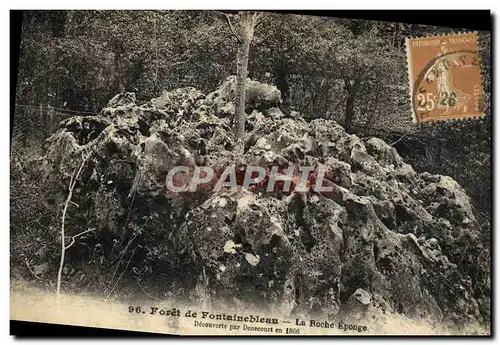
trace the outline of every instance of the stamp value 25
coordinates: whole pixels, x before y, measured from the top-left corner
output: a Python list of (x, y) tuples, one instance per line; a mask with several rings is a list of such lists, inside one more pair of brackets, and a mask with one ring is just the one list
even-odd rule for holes
[(481, 80), (480, 62), (477, 54), (478, 48), (477, 33), (465, 33), (442, 36), (431, 36), (419, 38), (407, 38), (406, 42), (411, 99), (414, 122), (424, 122), (450, 119), (479, 117), (484, 116), (484, 107)]

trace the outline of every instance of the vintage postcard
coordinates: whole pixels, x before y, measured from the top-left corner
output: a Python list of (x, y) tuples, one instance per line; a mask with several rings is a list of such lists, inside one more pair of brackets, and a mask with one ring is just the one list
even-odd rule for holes
[(180, 335), (252, 335), (285, 336), (320, 335), (491, 335), (491, 121), (490, 26), (484, 30), (354, 18), (277, 12), (157, 10), (81, 10), (27, 11), (21, 14), (10, 167), (10, 318), (14, 320)]

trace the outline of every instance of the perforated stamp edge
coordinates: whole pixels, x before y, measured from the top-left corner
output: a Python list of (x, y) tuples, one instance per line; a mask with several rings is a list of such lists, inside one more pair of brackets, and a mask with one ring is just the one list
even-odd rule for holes
[[(468, 35), (472, 34), (475, 35), (477, 43), (479, 44), (478, 36), (481, 34), (477, 31), (459, 31), (461, 32), (441, 33), (443, 34), (429, 35), (411, 36), (405, 38), (405, 47), (407, 59), (407, 72), (411, 113), (413, 123), (421, 124), (425, 123), (432, 124), (438, 122), (444, 122), (469, 121), (483, 118), (486, 114), (483, 112), (477, 115), (463, 116), (458, 115), (454, 117), (444, 118), (436, 118), (426, 121), (418, 121), (417, 116), (415, 113), (413, 104), (414, 100), (413, 93), (415, 80), (413, 80), (413, 70), (412, 57), (410, 51), (410, 41), (417, 40), (425, 40), (435, 38), (440, 38), (448, 36), (464, 35)], [(482, 70), (479, 66), (481, 91), (484, 93), (482, 86), (483, 74)], [(482, 63), (479, 55), (476, 56), (480, 65)]]

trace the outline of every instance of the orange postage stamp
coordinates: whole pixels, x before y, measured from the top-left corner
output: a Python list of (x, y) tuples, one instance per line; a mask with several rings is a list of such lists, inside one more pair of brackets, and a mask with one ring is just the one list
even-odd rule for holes
[(477, 32), (439, 36), (431, 36), (419, 38), (410, 38), (406, 39), (408, 66), (413, 117), (413, 122), (424, 122), (441, 120), (480, 117), (484, 116), (484, 107), (481, 80), (480, 62), (477, 53), (478, 49)]

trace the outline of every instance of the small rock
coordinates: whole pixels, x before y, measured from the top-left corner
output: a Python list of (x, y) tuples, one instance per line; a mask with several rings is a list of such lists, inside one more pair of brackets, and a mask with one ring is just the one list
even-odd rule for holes
[(252, 266), (256, 266), (260, 261), (260, 257), (261, 256), (257, 255), (256, 256), (250, 253), (246, 253), (245, 256), (245, 258), (250, 265)]

